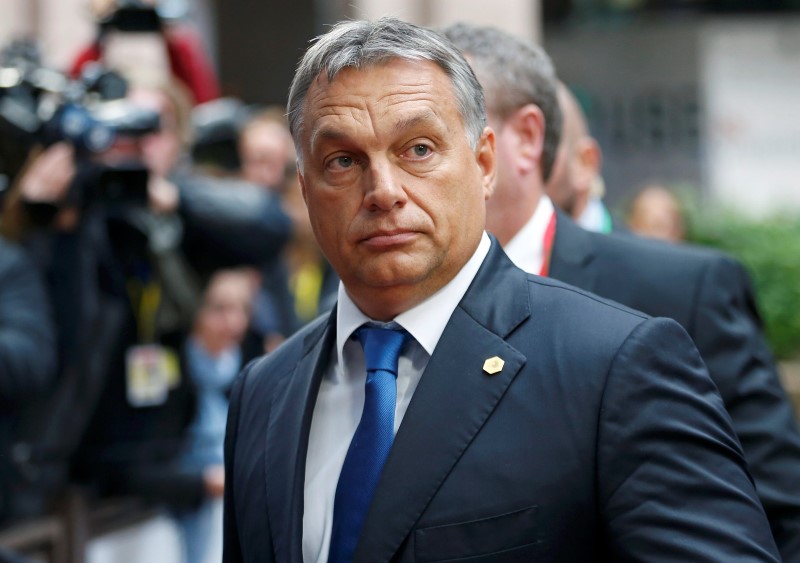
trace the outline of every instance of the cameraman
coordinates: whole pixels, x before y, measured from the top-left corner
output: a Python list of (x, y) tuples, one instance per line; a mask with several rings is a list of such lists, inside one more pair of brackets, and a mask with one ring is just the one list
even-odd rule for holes
[(93, 42), (80, 52), (70, 68), (70, 74), (77, 79), (85, 65), (99, 60), (107, 67), (120, 71), (143, 66), (156, 66), (176, 77), (191, 92), (194, 103), (198, 104), (219, 98), (219, 84), (211, 63), (196, 30), (187, 23), (161, 17), (161, 2), (154, 0), (92, 0), (91, 6), (98, 23), (97, 36)]
[[(100, 493), (140, 493), (185, 509), (199, 504), (209, 491), (202, 472), (181, 471), (177, 458), (196, 405), (194, 392), (179, 369), (174, 352), (161, 344), (165, 335), (188, 329), (200, 300), (200, 281), (216, 269), (248, 264), (256, 266), (278, 254), (291, 234), (291, 223), (276, 198), (247, 183), (194, 176), (185, 153), (190, 136), (188, 98), (180, 88), (171, 84), (132, 88), (126, 99), (135, 105), (159, 112), (160, 129), (143, 135), (123, 136), (104, 154), (89, 156), (64, 143), (53, 145), (36, 158), (18, 181), (19, 196), (34, 226), (49, 216), (47, 228), (29, 228), (24, 238), (47, 274), (58, 326), (61, 373), (74, 376), (74, 385), (82, 387), (68, 421), (53, 421), (66, 426), (75, 420), (74, 441), (81, 444), (73, 465), (76, 478), (96, 486)], [(111, 186), (97, 181), (109, 172), (122, 186)], [(159, 484), (152, 483), (153, 464), (161, 464)], [(143, 176), (130, 161), (146, 169), (145, 185), (141, 186)], [(42, 213), (42, 207), (51, 207), (52, 213)], [(146, 466), (147, 479), (140, 478)]]

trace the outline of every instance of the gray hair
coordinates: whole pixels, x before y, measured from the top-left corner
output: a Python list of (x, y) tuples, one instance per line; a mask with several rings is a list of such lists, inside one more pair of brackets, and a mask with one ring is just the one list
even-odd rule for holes
[(558, 80), (550, 58), (542, 48), (530, 43), (522, 41), (500, 30), (488, 27), (480, 27), (460, 23), (445, 28), (442, 32), (468, 57), (486, 92), (488, 109), (499, 118), (504, 120), (522, 106), (533, 103), (541, 109), (545, 120), (544, 144), (541, 162), (542, 177), (545, 182), (551, 173), (561, 134), (562, 116), (557, 97)]
[(471, 68), (462, 55), (447, 39), (437, 32), (393, 18), (386, 17), (373, 22), (363, 21), (347, 21), (336, 24), (329, 32), (316, 38), (299, 63), (290, 88), (287, 109), (289, 124), (299, 159), (303, 157), (300, 142), (300, 134), (304, 124), (304, 103), (311, 84), (323, 71), (329, 82), (345, 68), (360, 69), (389, 62), (394, 59), (419, 60), (431, 61), (439, 66), (451, 81), (470, 146), (475, 149), (486, 125), (486, 115), (482, 88)]

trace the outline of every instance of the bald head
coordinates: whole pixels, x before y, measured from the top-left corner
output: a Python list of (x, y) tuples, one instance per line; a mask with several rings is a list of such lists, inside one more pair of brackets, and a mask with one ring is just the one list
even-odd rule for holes
[(602, 155), (598, 144), (589, 134), (586, 118), (577, 99), (563, 83), (559, 83), (557, 96), (562, 115), (562, 133), (552, 173), (545, 186), (546, 191), (554, 203), (575, 219), (583, 213), (592, 195), (602, 196), (602, 181), (600, 174)]

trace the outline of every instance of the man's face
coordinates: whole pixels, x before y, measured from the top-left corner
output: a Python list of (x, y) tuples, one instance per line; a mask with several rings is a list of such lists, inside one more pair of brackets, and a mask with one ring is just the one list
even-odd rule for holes
[(221, 270), (215, 274), (204, 294), (202, 303), (195, 320), (193, 335), (200, 340), (207, 351), (215, 355), (225, 350), (239, 345), (244, 337), (249, 323), (255, 289), (255, 285), (251, 275), (244, 271), (232, 270)]
[(451, 280), (476, 250), (484, 228), (486, 200), (490, 194), (495, 170), (493, 133), (487, 128), (474, 151), (469, 145), (450, 79), (432, 62), (397, 60), (359, 70), (346, 68), (329, 83), (322, 75), (312, 84), (305, 102), (305, 124), (300, 136), (303, 154), (300, 180), (315, 236), (354, 301), (366, 314), (379, 319), (389, 319), (424, 300)]
[(244, 179), (270, 189), (279, 190), (284, 187), (288, 162), (291, 157), (291, 140), (286, 130), (276, 123), (264, 123), (253, 126), (245, 131), (242, 137), (240, 145), (240, 154), (242, 162), (242, 172)]

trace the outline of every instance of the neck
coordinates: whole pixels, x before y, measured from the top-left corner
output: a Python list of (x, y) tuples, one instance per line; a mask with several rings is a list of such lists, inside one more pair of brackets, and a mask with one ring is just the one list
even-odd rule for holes
[(390, 288), (361, 288), (356, 291), (351, 291), (345, 283), (345, 288), (353, 303), (367, 316), (374, 321), (387, 322), (391, 321), (401, 314), (411, 309), (435, 293), (441, 287), (433, 288), (423, 287), (422, 285), (410, 286), (397, 286)]
[(501, 246), (505, 246), (524, 226), (534, 214), (541, 200), (541, 192), (533, 197), (521, 197), (518, 201), (503, 205), (491, 206), (491, 199), (487, 209), (487, 230), (496, 237)]

